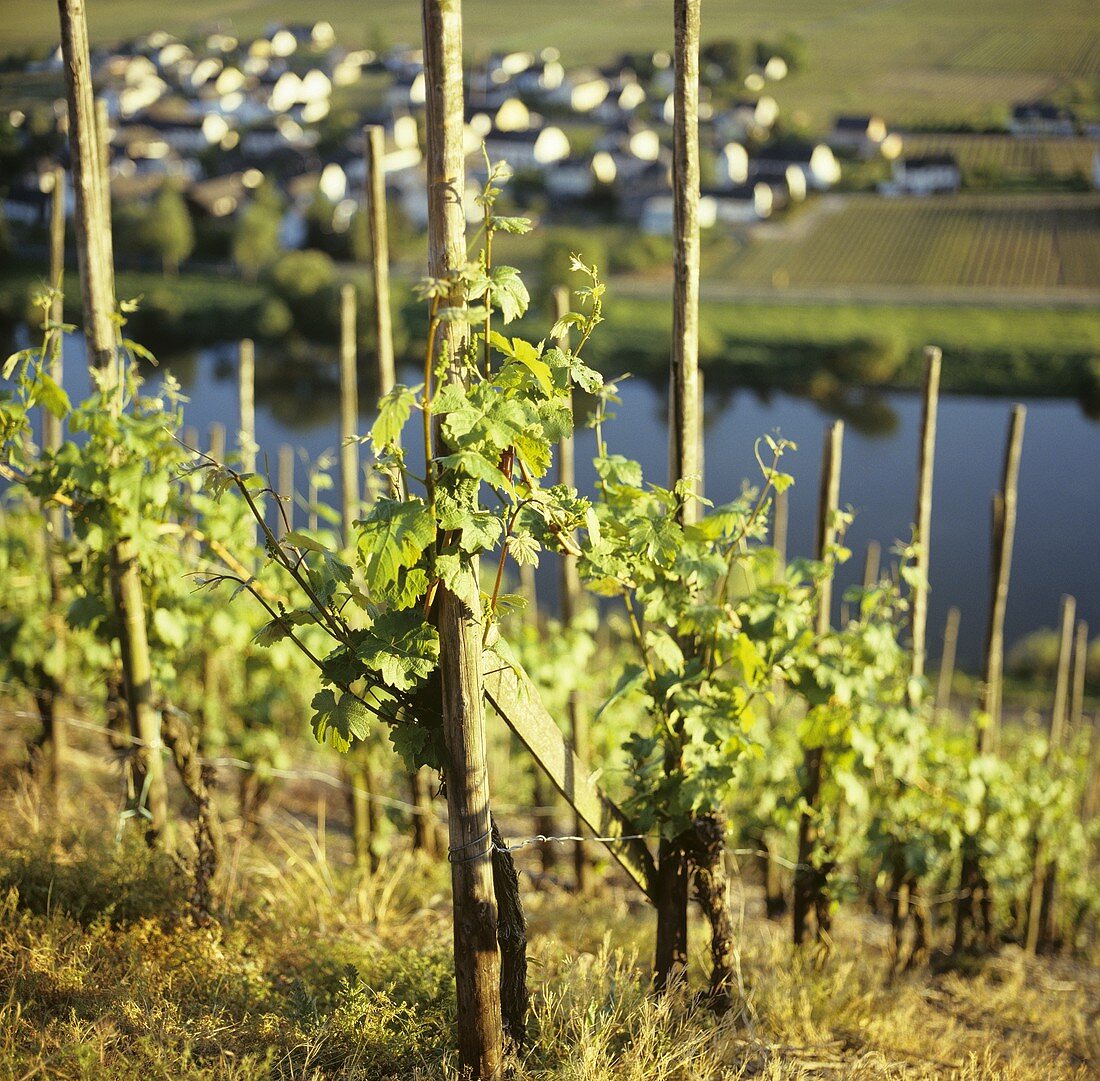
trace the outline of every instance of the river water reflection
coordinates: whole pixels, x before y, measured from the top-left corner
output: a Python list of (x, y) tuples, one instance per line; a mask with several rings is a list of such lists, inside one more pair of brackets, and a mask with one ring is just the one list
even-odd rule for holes
[[(746, 479), (755, 480), (754, 442), (762, 433), (776, 433), (799, 444), (785, 464), (796, 480), (790, 496), (790, 552), (810, 554), (823, 429), (837, 415), (847, 420), (840, 499), (856, 513), (847, 539), (854, 558), (841, 572), (842, 586), (858, 580), (866, 544), (874, 538), (886, 552), (896, 539), (908, 536), (913, 515), (920, 401), (916, 393), (854, 393), (843, 402), (817, 403), (786, 393), (709, 388), (706, 400), (705, 460), (707, 497), (719, 502), (732, 498)], [(1028, 410), (1021, 471), (1019, 516), (1007, 618), (1007, 638), (1010, 643), (1037, 627), (1055, 626), (1061, 594), (1076, 596), (1079, 616), (1100, 633), (1100, 425), (1085, 416), (1076, 401), (1025, 399)], [(990, 498), (998, 484), (1011, 400), (945, 395), (940, 406), (933, 521), (930, 617), (931, 655), (939, 657), (939, 637), (949, 605), (961, 607), (960, 661), (973, 667), (980, 655), (988, 593)], [(279, 445), (290, 442), (311, 459), (338, 446), (336, 366), (261, 354), (257, 363), (257, 440), (273, 471)], [(163, 362), (159, 371), (172, 370), (191, 400), (185, 408), (186, 422), (205, 434), (211, 422), (224, 422), (232, 439), (237, 417), (235, 347), (227, 345)], [(641, 461), (647, 477), (663, 484), (667, 469), (666, 392), (640, 379), (622, 383), (622, 404), (606, 435), (612, 450)], [(88, 389), (82, 345), (71, 338), (66, 344), (66, 385), (74, 399)], [(583, 492), (592, 488), (593, 432), (582, 429), (577, 438), (578, 483)], [(556, 578), (547, 561), (539, 581), (548, 605), (555, 604)], [(362, 386), (363, 430), (368, 426), (376, 394), (372, 386)], [(151, 386), (161, 379), (156, 368), (148, 373)]]

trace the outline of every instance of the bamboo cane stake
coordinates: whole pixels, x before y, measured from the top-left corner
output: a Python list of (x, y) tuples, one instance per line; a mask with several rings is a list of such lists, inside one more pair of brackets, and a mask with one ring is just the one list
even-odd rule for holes
[(356, 297), (354, 285), (344, 284), (340, 291), (340, 461), (341, 485), (341, 518), (345, 545), (350, 546), (354, 540), (353, 523), (358, 516), (361, 504), (359, 484), (358, 399), (356, 325)]
[(942, 352), (938, 347), (930, 346), (924, 349), (925, 372), (921, 427), (916, 514), (916, 536), (917, 548), (915, 562), (917, 581), (912, 590), (912, 673), (914, 680), (921, 680), (925, 674), (933, 483), (938, 404)]
[(1022, 404), (1013, 407), (1004, 460), (1001, 491), (994, 499), (991, 599), (987, 625), (984, 676), (980, 707), (988, 720), (980, 730), (978, 740), (979, 753), (995, 752), (999, 746), (1004, 650), (1004, 628), (1016, 521), (1018, 480), (1026, 411)]
[[(812, 866), (814, 850), (818, 842), (818, 830), (815, 813), (820, 792), (823, 763), (823, 748), (811, 747), (804, 751), (804, 766), (805, 780), (802, 794), (808, 809), (802, 815), (799, 822), (798, 865), (794, 878), (793, 905), (793, 936), (795, 945), (801, 945), (809, 934), (810, 914), (818, 909), (822, 886)], [(837, 540), (836, 516), (838, 509), (844, 423), (838, 420), (827, 429), (822, 460), (817, 527), (815, 537), (815, 559), (826, 559)], [(829, 633), (832, 592), (832, 574), (830, 570), (820, 585), (815, 629), (818, 636), (823, 637)]]
[[(447, 759), (447, 792), (454, 918), (455, 964), (458, 1017), (459, 1067), (477, 1079), (496, 1078), (502, 1067), (503, 1027), (500, 990), (501, 967), (497, 936), (497, 913), (493, 879), (489, 785), (486, 757), (481, 626), (449, 589), (441, 587), (438, 604), (444, 740)], [(460, 0), (423, 0), (424, 77), (426, 81), (429, 273), (437, 279), (448, 277), (465, 262), (462, 33)], [(454, 363), (463, 355), (469, 332), (462, 323), (448, 322), (444, 328), (445, 346)], [(444, 303), (461, 307), (466, 299), (458, 288)], [(476, 579), (476, 567), (465, 571)]]
[(392, 328), (389, 268), (389, 250), (384, 165), (384, 132), (382, 126), (368, 125), (364, 129), (367, 168), (366, 185), (371, 245), (376, 347), (380, 394), (385, 395), (392, 389), (396, 380)]
[(942, 652), (937, 685), (935, 708), (937, 718), (949, 711), (957, 650), (958, 637), (961, 614), (958, 607), (952, 606), (948, 612), (944, 631)]

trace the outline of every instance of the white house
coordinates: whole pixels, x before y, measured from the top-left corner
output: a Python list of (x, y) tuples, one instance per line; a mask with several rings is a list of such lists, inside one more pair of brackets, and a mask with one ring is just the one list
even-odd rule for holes
[(922, 195), (957, 192), (961, 186), (961, 173), (956, 157), (948, 154), (901, 158), (894, 162), (892, 173), (893, 186), (895, 190), (907, 194)]
[(722, 146), (717, 155), (716, 184), (722, 188), (735, 187), (746, 183), (748, 179), (749, 159), (746, 148), (739, 142), (731, 141)]
[(828, 139), (829, 145), (835, 149), (855, 153), (866, 159), (875, 155), (887, 137), (888, 133), (885, 122), (881, 117), (870, 115), (845, 115), (836, 117), (833, 130)]
[(1035, 102), (1014, 104), (1009, 125), (1010, 134), (1018, 137), (1035, 136), (1073, 136), (1076, 132), (1076, 116), (1072, 111), (1048, 103)]
[(523, 131), (502, 132), (494, 130), (485, 140), (486, 150), (492, 160), (504, 159), (516, 172), (531, 170), (544, 170), (550, 165), (566, 158), (570, 152), (570, 143), (564, 132), (556, 126), (544, 126), (541, 130), (531, 129)]
[[(672, 196), (663, 194), (650, 196), (643, 205), (639, 227), (642, 232), (652, 235), (672, 236), (674, 229), (674, 200)], [(701, 194), (698, 205), (698, 221), (700, 229), (713, 228), (717, 220), (717, 201), (713, 196)]]
[(730, 225), (750, 224), (764, 219), (770, 216), (774, 207), (774, 194), (772, 188), (766, 183), (758, 182), (754, 184), (744, 184), (732, 188), (710, 191), (705, 194), (713, 203), (715, 210), (715, 220), (717, 224)]
[(826, 190), (838, 182), (841, 175), (840, 166), (830, 148), (825, 143), (796, 143), (763, 148), (758, 155), (750, 160), (749, 171), (750, 179), (787, 179), (792, 168), (801, 172), (807, 189)]

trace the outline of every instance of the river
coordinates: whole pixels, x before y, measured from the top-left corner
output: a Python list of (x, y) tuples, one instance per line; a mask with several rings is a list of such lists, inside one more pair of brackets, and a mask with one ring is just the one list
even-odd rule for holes
[[(879, 540), (885, 554), (898, 538), (908, 537), (914, 512), (920, 398), (917, 394), (898, 392), (852, 393), (845, 402), (818, 403), (779, 391), (765, 394), (733, 388), (707, 390), (705, 442), (706, 495), (718, 503), (734, 497), (746, 479), (756, 480), (753, 441), (768, 432), (797, 442), (784, 467), (796, 478), (790, 494), (790, 553), (811, 553), (823, 428), (838, 415), (847, 421), (840, 500), (856, 513), (846, 541), (855, 554), (841, 572), (842, 586), (859, 580), (867, 542)], [(1076, 596), (1079, 616), (1100, 633), (1100, 424), (1087, 418), (1075, 401), (1024, 398), (1028, 410), (1020, 478), (1018, 525), (1007, 614), (1007, 639), (1010, 644), (1036, 628), (1056, 626), (1062, 593)], [(940, 405), (931, 547), (930, 654), (937, 659), (947, 608), (956, 604), (961, 610), (959, 661), (972, 668), (979, 662), (988, 605), (990, 501), (998, 482), (1012, 400), (948, 395)], [(293, 443), (311, 460), (338, 445), (336, 376), (334, 363), (286, 359), (260, 351), (257, 362), (257, 440), (273, 471), (279, 445)], [(189, 399), (184, 418), (205, 436), (211, 421), (224, 422), (232, 437), (236, 424), (235, 346), (225, 345), (175, 359), (149, 372), (149, 390), (157, 386), (162, 371), (173, 370)], [(667, 469), (666, 392), (643, 380), (627, 380), (621, 387), (622, 403), (606, 433), (611, 450), (640, 460), (649, 479), (663, 483)], [(66, 386), (75, 401), (88, 387), (82, 343), (71, 337), (66, 343)], [(577, 438), (578, 483), (582, 491), (591, 490), (594, 434), (583, 428)], [(548, 607), (556, 604), (556, 578), (547, 559), (538, 583)], [(363, 430), (369, 425), (374, 388), (362, 386)]]

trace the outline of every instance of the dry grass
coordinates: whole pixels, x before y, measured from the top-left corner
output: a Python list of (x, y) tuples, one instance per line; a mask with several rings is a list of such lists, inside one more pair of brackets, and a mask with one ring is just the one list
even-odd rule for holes
[[(181, 870), (128, 835), (116, 844), (111, 798), (86, 772), (80, 823), (51, 821), (35, 788), (14, 780), (0, 807), (0, 1077), (78, 1079), (182, 1078), (207, 1079), (431, 1079), (453, 1076), (454, 1017), (447, 868), (397, 852), (370, 881), (351, 874), (341, 807), (324, 807), (320, 826), (314, 797), (291, 792), (253, 843), (234, 834), (232, 861), (222, 878), (223, 920), (198, 927), (186, 916), (187, 881)], [(793, 953), (784, 928), (757, 918), (755, 891), (744, 889), (739, 1006), (720, 1022), (697, 1005), (691, 989), (657, 1002), (648, 993), (647, 963), (652, 945), (652, 915), (631, 893), (613, 887), (581, 901), (555, 885), (526, 879), (535, 1039), (513, 1072), (517, 1081), (728, 1081), (732, 1079), (949, 1078), (1007, 1081), (1094, 1077), (1100, 1067), (1100, 972), (1068, 961), (1031, 962), (1005, 953), (974, 975), (922, 973), (889, 982), (881, 926), (867, 916), (845, 915), (830, 959)]]

